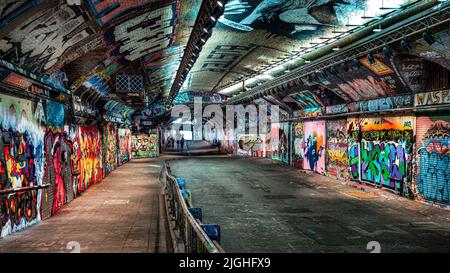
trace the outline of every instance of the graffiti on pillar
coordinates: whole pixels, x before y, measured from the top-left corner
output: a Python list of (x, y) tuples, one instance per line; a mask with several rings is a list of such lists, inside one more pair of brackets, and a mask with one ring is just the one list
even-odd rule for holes
[(427, 201), (435, 202), (450, 205), (450, 151), (449, 147), (450, 139), (450, 120), (449, 116), (434, 116), (429, 117), (417, 117), (417, 136), (418, 158), (419, 162), (417, 170), (417, 189), (420, 196)]
[(118, 130), (119, 138), (119, 148), (118, 165), (120, 166), (124, 164), (130, 160), (131, 156), (131, 131), (128, 129), (120, 129)]
[(100, 182), (103, 178), (103, 170), (101, 140), (101, 136), (98, 129), (96, 127), (80, 126), (75, 128), (75, 130), (71, 132), (71, 138), (73, 143), (72, 166), (72, 172), (74, 183), (74, 187), (76, 187), (76, 194), (79, 194), (87, 189), (91, 185)]
[(72, 161), (71, 163), (73, 147), (72, 143), (65, 132), (56, 132), (48, 131), (45, 136), (44, 141), (45, 148), (46, 166), (44, 177), (44, 181), (51, 185), (43, 192), (43, 218), (53, 215), (59, 211), (63, 205), (73, 200), (75, 189), (72, 177)]
[(64, 126), (64, 120), (65, 116), (64, 111), (64, 105), (60, 103), (52, 101), (53, 100), (46, 100), (46, 107), (47, 125), (52, 126), (59, 128), (63, 128)]
[[(34, 106), (34, 102), (5, 95), (0, 95), (0, 190), (14, 189), (18, 189), (29, 186), (42, 185), (42, 176), (44, 167), (43, 154), (43, 142), (44, 134), (39, 124), (36, 120), (33, 112)], [(39, 210), (40, 202), (37, 197), (37, 191), (22, 191), (22, 192), (7, 194), (0, 196), (0, 236), (2, 237), (22, 229), (39, 221), (40, 217)]]
[(132, 158), (148, 158), (160, 156), (159, 155), (158, 136), (155, 134), (149, 134), (151, 135), (143, 134), (132, 135)]
[(112, 57), (117, 63), (126, 64), (139, 58), (147, 54), (158, 52), (172, 45), (175, 39), (176, 21), (178, 6), (178, 2), (156, 8), (154, 7), (144, 9), (142, 13), (138, 15), (133, 14), (133, 16), (122, 22), (109, 24), (107, 29), (103, 33), (103, 38), (104, 44), (108, 49), (108, 55)]
[(412, 173), (412, 153), (413, 131), (415, 120), (413, 117), (403, 116), (405, 117), (388, 117), (357, 119), (355, 118), (348, 118), (349, 142), (349, 156), (350, 178), (397, 190), (405, 195), (411, 189)]
[(272, 128), (271, 133), (270, 141), (271, 145), (271, 158), (274, 160), (280, 161), (284, 163), (289, 163), (289, 145), (288, 141), (289, 133), (289, 123), (280, 123), (278, 127)]
[(343, 181), (346, 177), (348, 173), (349, 158), (348, 153), (348, 148), (347, 121), (345, 118), (340, 120), (332, 120), (327, 122), (327, 135), (326, 158), (326, 170), (328, 175), (336, 178)]
[(305, 154), (305, 150), (306, 146), (304, 134), (304, 127), (303, 122), (298, 122), (294, 123), (293, 133), (294, 144), (294, 153), (293, 160), (294, 166), (298, 168), (303, 169), (303, 162)]
[(109, 122), (104, 128), (103, 143), (105, 168), (104, 169), (104, 175), (108, 174), (112, 171), (117, 168), (117, 142), (118, 134), (117, 125), (113, 123)]
[(324, 173), (325, 169), (325, 158), (324, 154), (326, 137), (325, 134), (325, 121), (324, 120), (320, 121), (309, 121), (304, 123), (305, 143), (306, 143), (305, 152), (304, 169), (311, 170), (320, 174)]
[(20, 64), (21, 67), (36, 72), (43, 72), (53, 67), (70, 48), (88, 38), (94, 33), (94, 28), (88, 24), (89, 17), (81, 9), (79, 6), (71, 6), (61, 3), (52, 8), (43, 10), (36, 13), (26, 20), (25, 20), (0, 41), (0, 50), (3, 58), (14, 63)]

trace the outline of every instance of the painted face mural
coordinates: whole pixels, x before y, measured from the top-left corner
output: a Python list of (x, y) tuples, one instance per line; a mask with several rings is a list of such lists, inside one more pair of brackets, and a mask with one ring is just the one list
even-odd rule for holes
[(304, 169), (308, 169), (314, 171), (318, 173), (323, 173), (325, 170), (325, 159), (323, 155), (325, 148), (325, 121), (312, 121), (304, 123), (305, 141), (306, 145), (305, 152)]
[(92, 184), (100, 182), (103, 177), (103, 160), (101, 144), (101, 136), (99, 131), (96, 127), (78, 126), (71, 134), (73, 143), (72, 166), (72, 171), (74, 182), (75, 192), (78, 194), (85, 190)]
[(351, 173), (351, 178), (371, 183), (404, 192), (410, 190), (412, 163), (412, 145), (413, 131), (415, 120), (413, 117), (387, 117), (385, 118), (348, 119), (348, 126), (351, 140), (355, 142), (349, 147), (349, 158)]
[[(43, 151), (43, 142), (44, 134), (42, 129), (36, 121), (35, 116), (32, 111), (34, 102), (4, 95), (0, 95), (0, 190), (13, 189), (19, 189), (23, 187), (30, 186), (42, 185), (42, 175), (44, 170)], [(39, 221), (40, 217), (39, 211), (40, 203), (37, 190), (32, 190), (2, 195), (0, 195), (0, 236), (4, 236), (11, 233), (22, 229)]]
[(334, 177), (340, 180), (345, 180), (348, 172), (348, 166), (349, 162), (348, 153), (348, 143), (347, 127), (347, 122), (346, 118), (341, 120), (335, 120), (327, 122), (327, 138), (326, 161), (326, 169), (329, 176)]
[(427, 201), (436, 202), (446, 204), (450, 204), (450, 120), (448, 116), (425, 116), (417, 118), (417, 147), (419, 163), (417, 173), (417, 186), (420, 196)]
[(157, 157), (159, 154), (158, 142), (158, 138), (157, 135), (151, 134), (152, 135), (140, 134), (138, 135), (133, 135), (132, 140), (132, 157), (135, 158), (142, 158)]

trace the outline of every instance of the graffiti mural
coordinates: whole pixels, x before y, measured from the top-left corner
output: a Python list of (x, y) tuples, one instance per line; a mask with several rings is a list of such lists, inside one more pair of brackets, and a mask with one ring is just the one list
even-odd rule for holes
[(73, 143), (72, 166), (73, 183), (75, 188), (75, 194), (79, 194), (84, 191), (87, 190), (90, 185), (100, 182), (103, 178), (103, 153), (101, 145), (101, 136), (99, 130), (95, 127), (79, 126), (71, 131), (71, 138)]
[(272, 160), (280, 161), (284, 163), (289, 164), (289, 123), (281, 123), (272, 128), (270, 137), (271, 155)]
[(449, 147), (450, 141), (450, 116), (423, 116), (417, 118), (417, 152), (419, 161), (417, 171), (417, 189), (420, 197), (428, 201), (450, 205), (450, 151)]
[(401, 194), (410, 194), (412, 177), (412, 155), (413, 131), (415, 120), (413, 117), (379, 117), (381, 118), (348, 119), (348, 126), (351, 142), (353, 142), (349, 147), (349, 154), (350, 174), (351, 178), (392, 189), (397, 191)]
[(51, 186), (43, 191), (42, 214), (43, 219), (55, 214), (67, 203), (73, 200), (75, 196), (75, 189), (72, 177), (72, 161), (71, 163), (73, 147), (72, 143), (65, 132), (55, 132), (50, 131), (46, 133), (44, 140), (46, 163), (46, 168), (44, 176), (44, 181)]
[(146, 158), (157, 157), (159, 156), (159, 152), (158, 137), (156, 134), (149, 134), (151, 135), (143, 134), (139, 134), (137, 135), (133, 135), (132, 138), (132, 158)]
[(72, 5), (61, 3), (52, 8), (37, 12), (19, 25), (5, 37), (1, 41), (0, 51), (5, 59), (14, 63), (21, 64), (21, 67), (36, 72), (43, 72), (48, 70), (58, 62), (63, 54), (73, 46), (88, 38), (93, 34), (95, 30), (88, 22), (89, 17), (82, 11), (80, 6)]
[(178, 2), (167, 5), (162, 5), (158, 8), (155, 6), (143, 9), (143, 11), (140, 15), (133, 14), (133, 16), (124, 21), (110, 24), (103, 34), (104, 45), (108, 48), (108, 55), (114, 59), (118, 64), (126, 64), (139, 58), (147, 54), (155, 53), (166, 48), (171, 46), (175, 38), (176, 20), (178, 6)]
[[(34, 102), (4, 95), (0, 95), (0, 190), (20, 189), (24, 187), (42, 185), (42, 177), (44, 170), (44, 142), (43, 144), (44, 135), (43, 130), (35, 119), (35, 115), (33, 114)], [(30, 190), (0, 195), (0, 231), (2, 237), (22, 229), (39, 221), (40, 217), (39, 210), (40, 206), (39, 193), (35, 190)]]
[(327, 135), (326, 158), (326, 170), (328, 175), (342, 181), (346, 180), (348, 172), (349, 160), (348, 152), (348, 148), (347, 119), (342, 119), (340, 120), (332, 120), (327, 122)]
[(237, 155), (240, 156), (244, 156), (263, 157), (265, 154), (265, 150), (264, 146), (265, 140), (265, 136), (261, 137), (260, 135), (251, 135), (248, 134), (244, 135), (240, 135), (238, 136), (238, 140)]
[(130, 160), (131, 156), (131, 131), (128, 129), (120, 129), (118, 130), (119, 140), (119, 148), (118, 161), (118, 165), (120, 166), (124, 164)]
[(103, 140), (104, 170), (104, 174), (105, 176), (117, 168), (118, 149), (117, 141), (118, 143), (118, 134), (117, 125), (113, 123), (108, 122), (104, 128)]
[(324, 120), (320, 121), (309, 121), (304, 123), (305, 143), (305, 152), (304, 169), (313, 171), (322, 174), (325, 172), (325, 158), (324, 154), (326, 137), (325, 125), (325, 121)]
[(303, 169), (303, 162), (305, 155), (306, 144), (305, 140), (304, 131), (304, 124), (301, 122), (295, 122), (293, 126), (293, 139), (294, 141), (293, 146), (294, 144), (293, 152), (294, 150), (293, 162), (294, 166), (298, 168)]
[(46, 107), (47, 125), (52, 126), (59, 128), (63, 128), (64, 126), (65, 111), (64, 106), (63, 104), (50, 100), (46, 100)]

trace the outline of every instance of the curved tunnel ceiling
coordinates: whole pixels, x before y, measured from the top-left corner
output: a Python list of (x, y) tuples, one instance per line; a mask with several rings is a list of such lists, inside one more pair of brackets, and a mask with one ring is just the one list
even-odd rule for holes
[[(79, 96), (93, 91), (106, 100), (113, 98), (136, 107), (143, 107), (145, 102), (168, 93), (177, 70), (184, 50), (201, 4), (201, 0), (109, 0), (101, 1), (93, 0), (81, 1), (81, 5), (69, 4), (67, 0), (35, 0), (33, 1), (1, 1), (0, 6), (0, 50), (1, 58), (22, 68), (39, 75), (44, 75), (71, 90), (74, 94)], [(130, 74), (142, 77), (145, 89), (137, 94), (116, 90), (116, 75)], [(60, 74), (65, 75), (61, 77), (51, 77)]]
[[(332, 41), (336, 37), (347, 31), (372, 20), (376, 20), (378, 16), (388, 13), (399, 7), (417, 1), (409, 0), (386, 0), (382, 1), (364, 0), (292, 0), (288, 1), (272, 0), (229, 0), (225, 6), (224, 16), (220, 17), (211, 37), (204, 46), (197, 62), (191, 71), (189, 81), (184, 85), (184, 90), (219, 92), (226, 95), (234, 94), (225, 89), (228, 85), (241, 82), (244, 76), (263, 73), (270, 65), (285, 58), (294, 56), (302, 49)], [(258, 80), (262, 82), (271, 79), (270, 74), (262, 74), (253, 79), (245, 82), (249, 84)], [(287, 63), (279, 69), (288, 70), (294, 65)]]
[[(1, 59), (42, 77), (49, 84), (74, 95), (76, 101), (82, 103), (101, 102), (102, 110), (127, 116), (139, 109), (149, 118), (162, 116), (166, 111), (164, 103), (171, 89), (203, 0), (91, 0), (81, 1), (81, 5), (69, 4), (67, 0), (11, 0), (0, 2), (0, 51)], [(430, 0), (250, 0), (224, 0), (224, 13), (217, 21), (211, 35), (204, 45), (182, 88), (174, 100), (174, 104), (191, 103), (194, 96), (201, 96), (204, 102), (224, 103), (228, 96), (271, 81), (275, 75), (281, 75), (303, 64), (305, 60), (298, 62), (303, 53), (315, 51), (317, 47), (334, 41), (367, 22), (375, 22), (388, 13), (395, 13), (400, 6), (416, 3), (439, 2)], [(314, 109), (383, 97), (410, 94), (424, 87), (412, 84), (401, 75), (409, 73), (401, 68), (407, 65), (417, 66), (421, 57), (448, 69), (450, 65), (448, 54), (449, 32), (448, 27), (432, 33), (439, 42), (430, 45), (422, 39), (412, 40), (409, 55), (390, 58), (381, 52), (372, 52), (377, 64), (371, 64), (367, 57), (357, 58), (357, 64), (348, 64), (335, 70), (308, 76), (265, 93), (264, 100), (297, 109)], [(124, 80), (129, 89), (117, 88)], [(256, 97), (249, 97), (246, 102), (255, 101)], [(283, 65), (273, 65), (282, 61)]]

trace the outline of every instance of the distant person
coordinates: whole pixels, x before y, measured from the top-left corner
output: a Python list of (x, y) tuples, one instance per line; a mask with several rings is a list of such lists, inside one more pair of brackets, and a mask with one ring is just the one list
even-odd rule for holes
[(185, 140), (183, 135), (180, 141), (181, 147), (182, 152), (184, 149), (184, 144)]
[(180, 140), (177, 140), (176, 143), (176, 148), (179, 149), (180, 147)]

